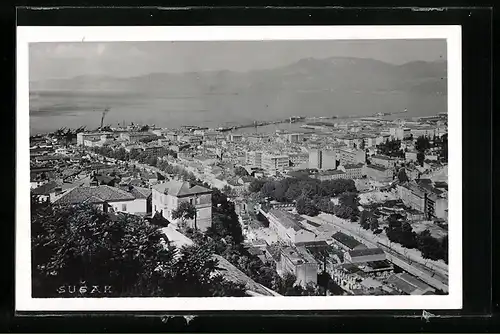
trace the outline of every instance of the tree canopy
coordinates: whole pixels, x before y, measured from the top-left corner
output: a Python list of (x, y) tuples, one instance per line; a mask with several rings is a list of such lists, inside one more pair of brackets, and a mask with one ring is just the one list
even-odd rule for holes
[[(71, 285), (87, 288), (89, 294), (92, 286), (99, 286), (101, 295), (96, 296), (124, 297), (147, 296), (190, 296), (243, 295), (245, 288), (225, 281), (218, 272), (209, 252), (194, 246), (179, 249), (169, 246), (165, 236), (154, 226), (147, 223), (141, 217), (125, 214), (111, 215), (103, 212), (91, 205), (67, 206), (54, 206), (49, 203), (42, 203), (34, 196), (31, 216), (32, 234), (32, 253), (33, 297), (75, 297), (60, 293), (60, 287)], [(107, 294), (103, 295), (103, 286), (111, 287)]]

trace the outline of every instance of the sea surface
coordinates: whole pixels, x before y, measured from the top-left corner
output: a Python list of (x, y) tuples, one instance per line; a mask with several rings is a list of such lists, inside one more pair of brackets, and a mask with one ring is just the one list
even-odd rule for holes
[[(123, 124), (153, 124), (160, 127), (175, 128), (185, 125), (194, 125), (210, 127), (226, 126), (251, 123), (255, 121), (270, 121), (295, 116), (317, 117), (326, 116), (346, 116), (351, 115), (368, 116), (381, 112), (395, 112), (407, 109), (407, 113), (397, 116), (405, 117), (428, 116), (447, 111), (447, 97), (443, 95), (425, 95), (401, 92), (377, 92), (369, 93), (349, 92), (324, 94), (308, 93), (297, 93), (293, 100), (285, 101), (271, 101), (268, 96), (265, 102), (255, 96), (208, 95), (183, 97), (167, 96), (150, 96), (135, 94), (131, 92), (88, 92), (47, 91), (43, 92), (30, 92), (30, 134), (35, 134), (53, 131), (63, 127), (74, 128), (85, 126), (89, 129), (96, 129), (100, 124), (102, 113), (105, 108), (111, 108), (105, 117), (104, 124), (115, 126)], [(286, 129), (298, 129), (302, 123), (261, 126), (258, 131), (272, 131), (277, 128)], [(242, 132), (255, 132), (255, 128), (238, 130)]]

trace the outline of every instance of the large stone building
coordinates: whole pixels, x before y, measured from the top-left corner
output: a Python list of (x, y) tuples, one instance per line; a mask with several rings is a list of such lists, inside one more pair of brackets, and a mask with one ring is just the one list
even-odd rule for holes
[(161, 183), (153, 186), (152, 193), (152, 206), (153, 212), (160, 212), (164, 218), (177, 225), (179, 221), (172, 218), (172, 212), (177, 209), (182, 202), (190, 202), (196, 209), (196, 219), (187, 220), (187, 225), (194, 229), (196, 221), (196, 228), (203, 232), (212, 224), (212, 190), (197, 185), (193, 186), (188, 182), (178, 181), (170, 181), (165, 183)]

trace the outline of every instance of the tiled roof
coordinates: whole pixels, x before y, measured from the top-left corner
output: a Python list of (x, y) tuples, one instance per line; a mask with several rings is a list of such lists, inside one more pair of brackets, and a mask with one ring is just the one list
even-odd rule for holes
[(288, 229), (291, 228), (295, 230), (295, 231), (299, 231), (304, 229), (294, 215), (288, 212), (280, 210), (274, 209), (269, 210), (269, 214), (274, 216), (279, 222), (283, 226)]
[(381, 155), (375, 155), (371, 157), (373, 158), (383, 160), (385, 160), (390, 161), (395, 159), (392, 158), (387, 156)]
[(91, 201), (92, 203), (94, 202), (98, 203), (106, 201), (121, 201), (134, 200), (135, 198), (132, 194), (126, 191), (117, 188), (104, 185), (94, 187), (77, 187), (72, 189), (55, 201), (55, 204), (77, 204)]
[(382, 249), (378, 248), (368, 248), (366, 249), (362, 249), (349, 251), (350, 256), (353, 257), (365, 256), (374, 255), (384, 254), (384, 252)]
[(141, 187), (132, 187), (129, 191), (135, 198), (140, 199), (146, 199), (150, 196), (152, 192), (150, 189)]
[(191, 187), (190, 182), (176, 181), (173, 180), (168, 182), (155, 185), (153, 188), (154, 189), (161, 193), (167, 193), (170, 195), (178, 197), (181, 196), (185, 196), (203, 193), (208, 193), (212, 191), (207, 188), (197, 185)]
[(347, 247), (351, 249), (353, 249), (358, 246), (363, 245), (363, 244), (359, 242), (355, 239), (352, 237), (341, 232), (338, 232), (332, 235), (333, 240), (334, 239)]
[(366, 165), (367, 168), (373, 169), (384, 172), (388, 170), (388, 169), (382, 166), (377, 166), (379, 165), (370, 164), (372, 165)]
[(58, 187), (61, 186), (60, 182), (54, 181), (50, 181), (47, 183), (40, 186), (32, 190), (33, 194), (38, 195), (48, 195)]
[(363, 167), (364, 164), (363, 163), (360, 163), (356, 164), (347, 164), (343, 166), (346, 169), (355, 169)]

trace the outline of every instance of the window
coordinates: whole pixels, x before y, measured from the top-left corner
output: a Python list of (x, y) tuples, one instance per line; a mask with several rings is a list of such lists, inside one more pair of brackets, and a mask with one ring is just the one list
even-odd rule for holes
[(127, 209), (127, 205), (126, 204), (122, 204), (122, 211), (126, 211)]
[(193, 199), (191, 199), (193, 198), (189, 199), (190, 204), (192, 205), (193, 203)]

